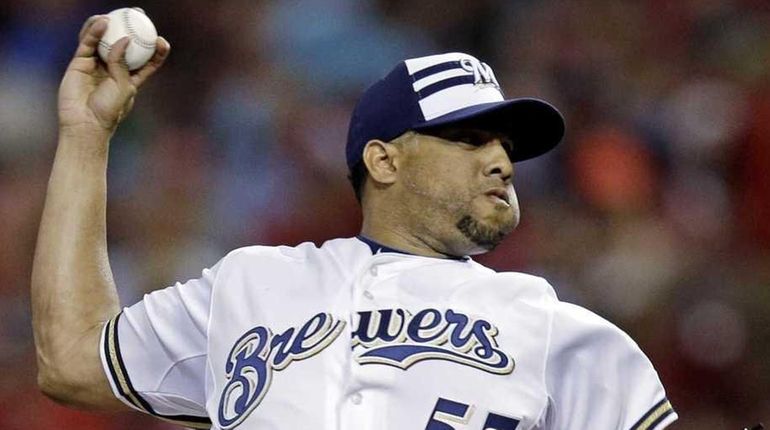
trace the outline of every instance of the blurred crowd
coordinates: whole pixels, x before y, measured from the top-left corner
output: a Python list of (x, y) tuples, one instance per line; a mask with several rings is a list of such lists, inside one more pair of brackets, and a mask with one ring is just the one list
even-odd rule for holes
[[(135, 303), (146, 292), (194, 277), (232, 248), (253, 244), (294, 244), (356, 234), (361, 216), (347, 180), (343, 153), (350, 111), (361, 91), (403, 58), (447, 51), (467, 51), (493, 66), (507, 96), (538, 96), (556, 105), (566, 117), (567, 135), (559, 148), (546, 156), (517, 164), (514, 181), (522, 207), (522, 225), (496, 251), (476, 259), (496, 269), (530, 272), (549, 278), (562, 300), (586, 306), (625, 329), (651, 357), (681, 418), (676, 429), (739, 429), (762, 420), (770, 423), (770, 118), (770, 3), (763, 0), (484, 0), (462, 1), (430, 0), (246, 0), (150, 2), (137, 0), (173, 47), (165, 68), (141, 91), (133, 112), (112, 140), (109, 174), (108, 234), (112, 267), (123, 304)], [(11, 0), (0, 3), (0, 429), (169, 429), (174, 427), (137, 414), (104, 415), (70, 411), (43, 397), (37, 390), (28, 291), (34, 243), (57, 137), (56, 96), (58, 82), (75, 47), (78, 30), (87, 16), (127, 5), (112, 1), (66, 0)]]

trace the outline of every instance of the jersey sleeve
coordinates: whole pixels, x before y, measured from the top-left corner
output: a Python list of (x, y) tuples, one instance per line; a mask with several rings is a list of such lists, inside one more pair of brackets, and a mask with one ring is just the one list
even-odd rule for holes
[(102, 334), (100, 352), (103, 366), (115, 396), (131, 407), (162, 419), (190, 428), (211, 428), (211, 423), (206, 410), (206, 376), (207, 330), (210, 310), (211, 292), (221, 262), (203, 272), (201, 278), (188, 281), (145, 295), (142, 301), (124, 309), (104, 326)]
[(666, 396), (663, 386), (650, 361), (631, 338), (614, 325), (586, 309), (559, 301), (554, 313), (545, 375), (549, 398), (546, 429), (579, 430), (589, 428), (627, 430), (661, 430), (676, 420), (677, 416)]

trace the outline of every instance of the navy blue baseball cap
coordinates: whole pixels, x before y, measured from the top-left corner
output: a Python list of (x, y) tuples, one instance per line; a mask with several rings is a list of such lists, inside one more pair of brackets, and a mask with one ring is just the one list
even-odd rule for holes
[(542, 155), (557, 145), (563, 137), (565, 128), (564, 121), (559, 111), (547, 102), (533, 98), (516, 98), (506, 100), (491, 68), (471, 55), (460, 53), (447, 53), (405, 60), (398, 64), (390, 73), (367, 89), (359, 100), (351, 117), (346, 148), (347, 165), (350, 170), (361, 161), (364, 148), (369, 141), (376, 139), (387, 142), (410, 130), (429, 133), (430, 128), (451, 125), (464, 126), (502, 133), (513, 141), (512, 161), (521, 161)]

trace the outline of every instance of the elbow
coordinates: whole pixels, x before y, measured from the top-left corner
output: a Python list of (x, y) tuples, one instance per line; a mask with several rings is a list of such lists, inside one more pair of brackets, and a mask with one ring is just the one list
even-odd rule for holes
[(69, 405), (69, 394), (72, 391), (66, 388), (67, 385), (60, 376), (56, 376), (54, 372), (43, 370), (39, 370), (37, 376), (37, 384), (39, 389), (45, 396), (58, 403), (65, 405)]
[(46, 397), (63, 406), (77, 409), (95, 411), (112, 411), (125, 410), (124, 406), (113, 396), (108, 384), (103, 384), (100, 378), (76, 368), (71, 365), (66, 367), (56, 366), (40, 366), (37, 375), (37, 384), (39, 389)]
[(40, 391), (47, 397), (64, 406), (89, 410), (107, 410), (119, 406), (106, 379), (99, 354), (99, 344), (100, 326), (95, 328), (74, 338), (70, 335), (66, 338), (50, 336), (46, 337), (36, 333), (37, 359), (37, 385)]
[(82, 396), (82, 388), (74, 381), (69, 379), (60, 373), (48, 370), (39, 370), (37, 376), (37, 384), (39, 389), (45, 396), (59, 404), (69, 407), (83, 408), (88, 406), (77, 400)]

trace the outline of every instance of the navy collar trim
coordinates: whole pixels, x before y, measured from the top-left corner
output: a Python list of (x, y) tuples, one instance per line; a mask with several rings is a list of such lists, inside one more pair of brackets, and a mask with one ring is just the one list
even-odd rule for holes
[[(357, 235), (356, 238), (364, 243), (368, 245), (373, 255), (383, 252), (388, 252), (419, 256), (420, 255), (388, 247), (361, 235)], [(468, 261), (470, 257), (464, 256), (447, 256), (446, 259), (461, 261)], [(433, 257), (436, 258), (441, 258), (439, 257)]]

